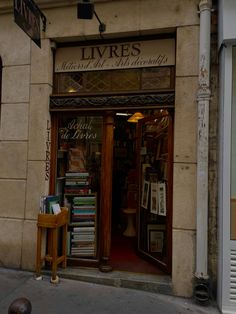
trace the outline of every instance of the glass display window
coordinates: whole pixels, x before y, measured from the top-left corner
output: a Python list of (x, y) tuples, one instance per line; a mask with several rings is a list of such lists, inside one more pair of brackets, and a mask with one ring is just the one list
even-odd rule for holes
[(83, 258), (96, 258), (97, 254), (97, 235), (99, 208), (100, 184), (102, 147), (102, 140), (103, 118), (100, 116), (91, 116), (75, 114), (67, 114), (59, 116), (58, 127), (57, 153), (56, 182), (56, 194), (60, 196), (61, 202), (69, 211), (69, 222), (67, 240), (67, 255), (72, 257)]

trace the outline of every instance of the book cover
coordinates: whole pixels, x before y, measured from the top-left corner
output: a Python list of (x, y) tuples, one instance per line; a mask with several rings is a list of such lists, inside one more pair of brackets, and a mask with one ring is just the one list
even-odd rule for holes
[(54, 204), (58, 204), (60, 203), (60, 199), (59, 196), (51, 195), (50, 195), (46, 197), (46, 213), (50, 214), (54, 214), (53, 213), (52, 205)]

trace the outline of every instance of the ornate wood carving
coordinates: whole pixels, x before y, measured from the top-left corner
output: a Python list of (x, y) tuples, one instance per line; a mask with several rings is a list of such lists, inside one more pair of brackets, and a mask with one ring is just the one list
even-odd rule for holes
[(161, 105), (162, 107), (169, 106), (174, 104), (174, 93), (170, 93), (166, 94), (158, 94), (136, 95), (130, 95), (122, 96), (124, 95), (112, 96), (80, 97), (56, 97), (52, 96), (50, 100), (50, 110), (55, 111), (65, 110), (84, 109), (105, 109), (125, 107), (126, 108), (147, 106), (156, 105), (156, 106)]

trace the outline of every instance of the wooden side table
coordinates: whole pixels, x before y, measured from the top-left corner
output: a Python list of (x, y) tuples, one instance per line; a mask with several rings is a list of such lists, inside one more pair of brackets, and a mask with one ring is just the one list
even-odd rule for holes
[[(66, 208), (62, 208), (60, 213), (56, 215), (52, 214), (39, 214), (37, 224), (38, 229), (37, 238), (37, 243), (36, 266), (36, 279), (41, 277), (41, 266), (43, 261), (48, 261), (51, 265), (52, 269), (52, 273), (51, 282), (56, 284), (59, 280), (58, 276), (56, 275), (57, 269), (58, 264), (62, 263), (62, 267), (66, 268), (66, 242), (68, 219), (68, 211)], [(43, 229), (47, 229), (47, 251), (45, 256), (41, 258), (42, 239), (42, 235)], [(59, 228), (62, 228), (62, 252), (61, 256), (58, 256), (58, 234)]]

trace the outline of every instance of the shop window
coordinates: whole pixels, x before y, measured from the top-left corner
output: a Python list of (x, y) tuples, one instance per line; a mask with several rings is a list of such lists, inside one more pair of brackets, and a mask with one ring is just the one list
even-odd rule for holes
[(85, 78), (86, 83), (85, 84), (85, 91), (88, 92), (92, 91), (99, 92), (109, 91), (110, 90), (111, 74), (108, 70), (108, 72), (104, 71), (99, 71), (97, 72), (88, 72), (83, 74), (83, 75)]
[(55, 75), (54, 94), (93, 93), (119, 92), (150, 91), (170, 90), (174, 89), (174, 67), (157, 67), (151, 68), (134, 69), (97, 71), (83, 72), (57, 73)]
[(143, 69), (142, 74), (142, 87), (140, 87), (144, 90), (163, 89), (169, 88), (171, 84), (171, 69), (168, 67), (161, 67), (157, 68), (149, 68)]
[(232, 66), (232, 75), (233, 73), (232, 80), (232, 107), (231, 112), (232, 116), (231, 119), (232, 123), (231, 128), (231, 220), (230, 218), (231, 224), (231, 240), (236, 240), (236, 222), (235, 224), (236, 218), (236, 47), (233, 47), (232, 56), (233, 63)]
[(59, 118), (57, 159), (56, 190), (56, 194), (60, 196), (62, 204), (69, 209), (68, 246), (67, 256), (74, 258), (88, 258), (95, 259), (97, 255), (97, 245), (100, 190), (101, 163), (102, 143), (102, 132), (103, 120), (101, 116), (64, 115)]
[(77, 72), (75, 73), (62, 73), (57, 75), (56, 78), (55, 90), (63, 94), (64, 93), (71, 93), (80, 92), (80, 90), (83, 90), (83, 78), (82, 73)]
[(112, 76), (112, 80), (111, 85), (112, 83), (111, 89), (114, 91), (138, 90), (140, 87), (140, 82), (141, 74), (140, 70), (136, 69), (131, 69), (133, 70), (122, 70), (118, 71)]

